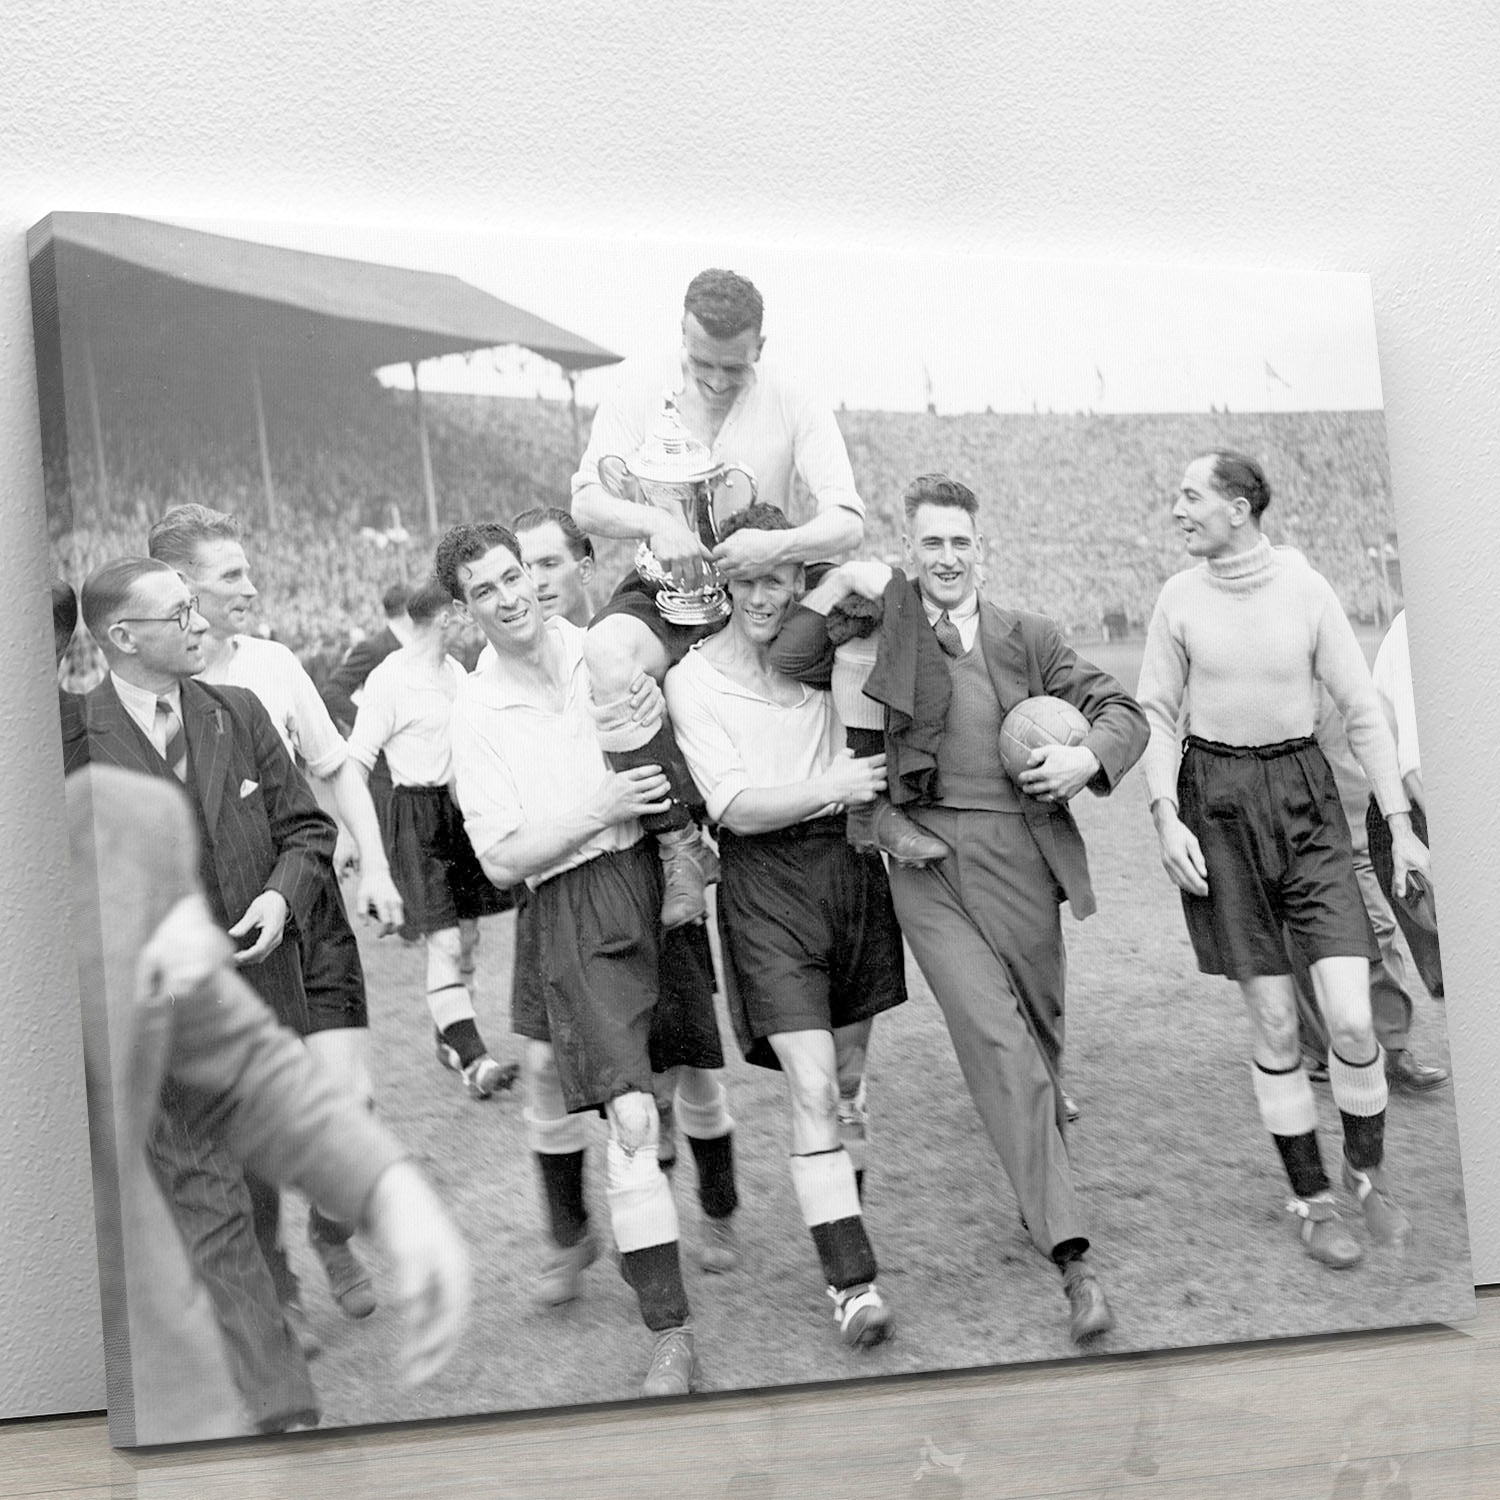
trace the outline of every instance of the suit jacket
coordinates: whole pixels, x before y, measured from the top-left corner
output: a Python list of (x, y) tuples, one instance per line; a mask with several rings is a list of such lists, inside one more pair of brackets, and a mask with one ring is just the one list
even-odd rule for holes
[[(1091, 724), (1083, 744), (1097, 755), (1101, 769), (1089, 786), (1096, 795), (1108, 795), (1144, 752), (1150, 733), (1143, 711), (1113, 677), (1076, 655), (1053, 620), (1043, 615), (1000, 608), (981, 596), (979, 603), (979, 639), (1002, 715), (1026, 698), (1042, 695), (1061, 697), (1079, 709)], [(886, 590), (879, 653), (864, 691), (887, 708), (888, 781), (893, 802), (933, 801), (938, 792), (933, 779), (937, 742), (948, 701), (948, 677), (916, 584), (897, 574)], [(1022, 797), (1022, 809), (1032, 835), (1077, 917), (1086, 918), (1096, 910), (1083, 839), (1067, 806)], [(792, 674), (807, 681), (824, 662), (831, 667), (832, 645), (820, 659), (809, 638), (818, 617), (806, 609), (796, 612), (795, 654), (808, 670)]]
[[(316, 803), (306, 781), (291, 760), (260, 700), (250, 690), (182, 680), (182, 717), (205, 843), (200, 864), (216, 920), (228, 928), (264, 890), (276, 890), (286, 900), (294, 927), (303, 931), (323, 880), (331, 878), (336, 826)], [(121, 703), (109, 676), (85, 697), (86, 738), (79, 742), (93, 762), (175, 780), (169, 767)], [(268, 957), (242, 972), (287, 1026), (306, 1032), (308, 1020), (294, 929)], [(64, 765), (71, 772), (82, 760), (77, 749)]]
[(388, 625), (377, 633), (351, 646), (335, 669), (323, 691), (324, 700), (341, 732), (348, 736), (355, 721), (357, 708), (352, 699), (352, 693), (362, 687), (373, 668), (400, 647), (401, 643)]
[(369, 1194), (381, 1172), (404, 1153), (358, 1103), (344, 1094), (226, 963), (232, 946), (211, 919), (197, 881), (196, 837), (188, 802), (175, 782), (98, 765), (68, 779), (68, 800), (103, 1311), (111, 1440), (118, 1445), (183, 1441), (245, 1432), (247, 1423), (224, 1356), (218, 1324), (145, 1153), (164, 1082), (188, 1102), (193, 1125), (266, 1178), (296, 1185), (343, 1220), (363, 1224)]

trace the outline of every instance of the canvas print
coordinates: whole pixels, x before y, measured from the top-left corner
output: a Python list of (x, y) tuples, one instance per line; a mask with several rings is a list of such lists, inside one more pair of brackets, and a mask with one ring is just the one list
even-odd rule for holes
[(1361, 276), (1047, 262), (815, 243), (256, 223), (184, 223), (58, 212), (30, 236), (63, 753), (68, 789), (112, 1436), (121, 1445), (750, 1389), (1461, 1319), (1473, 1310), (1432, 875), (1369, 285)]

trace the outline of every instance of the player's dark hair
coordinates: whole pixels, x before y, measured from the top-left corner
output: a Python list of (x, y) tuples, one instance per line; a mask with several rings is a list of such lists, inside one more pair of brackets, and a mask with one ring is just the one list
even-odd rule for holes
[(394, 619), (407, 612), (410, 591), (405, 584), (395, 583), (385, 590), (381, 599), (382, 610), (388, 619)]
[(728, 339), (748, 330), (760, 335), (763, 316), (763, 300), (760, 293), (749, 280), (730, 270), (711, 268), (701, 272), (689, 283), (684, 300), (684, 312), (695, 317), (709, 335), (719, 339)]
[(457, 576), (460, 568), (486, 555), (497, 547), (505, 547), (520, 563), (520, 548), (513, 532), (497, 521), (456, 525), (442, 537), (437, 546), (435, 560), (435, 574), (453, 601), (465, 602), (463, 588)]
[(163, 560), (141, 557), (127, 557), (107, 562), (93, 572), (83, 585), (81, 608), (85, 626), (101, 647), (108, 647), (107, 630), (127, 607), (139, 580), (146, 575), (161, 572), (173, 573), (174, 569)]
[(424, 625), (431, 621), (444, 610), (450, 608), (455, 601), (437, 575), (431, 575), (409, 594), (406, 612), (414, 625)]
[(178, 571), (191, 572), (199, 543), (215, 540), (240, 541), (242, 533), (239, 521), (232, 514), (216, 511), (200, 504), (184, 504), (170, 508), (152, 527), (148, 535), (148, 552), (151, 558), (161, 561)]
[(572, 557), (578, 561), (594, 558), (595, 553), (592, 538), (581, 529), (568, 511), (558, 507), (535, 507), (513, 517), (512, 528), (515, 533), (536, 529), (550, 522), (559, 526)]
[(1251, 516), (1258, 522), (1271, 501), (1271, 490), (1263, 470), (1254, 459), (1236, 450), (1224, 449), (1212, 449), (1207, 456), (1214, 458), (1214, 483), (1219, 492), (1228, 499), (1245, 498), (1249, 504)]
[(720, 540), (725, 539), (742, 529), (776, 531), (792, 529), (792, 523), (779, 507), (771, 503), (757, 502), (729, 515), (719, 526)]
[(72, 586), (64, 580), (54, 579), (51, 584), (52, 613), (56, 656), (59, 664), (75, 631), (79, 617), (79, 605), (77, 595)]
[(961, 509), (977, 521), (978, 503), (973, 491), (960, 482), (940, 473), (933, 472), (917, 476), (907, 486), (903, 494), (904, 516), (909, 527), (913, 523), (917, 509), (924, 504)]

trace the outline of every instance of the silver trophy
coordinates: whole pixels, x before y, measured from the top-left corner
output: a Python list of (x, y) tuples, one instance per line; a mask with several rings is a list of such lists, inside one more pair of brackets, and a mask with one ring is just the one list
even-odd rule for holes
[[(677, 408), (675, 392), (664, 395), (662, 412), (641, 445), (628, 459), (613, 454), (599, 459), (599, 481), (617, 498), (642, 501), (681, 516), (690, 531), (710, 550), (720, 541), (716, 509), (728, 474), (739, 474), (748, 482), (749, 496), (740, 503), (752, 504), (758, 491), (753, 473), (741, 465), (727, 465), (715, 459), (710, 449), (686, 431)], [(634, 562), (641, 579), (656, 586), (656, 604), (663, 617), (673, 624), (694, 626), (717, 622), (730, 616), (731, 608), (723, 581), (711, 565), (705, 564), (705, 583), (692, 589), (679, 589), (672, 573), (657, 560), (646, 541), (640, 542)], [(631, 493), (624, 479), (633, 478), (640, 494)]]

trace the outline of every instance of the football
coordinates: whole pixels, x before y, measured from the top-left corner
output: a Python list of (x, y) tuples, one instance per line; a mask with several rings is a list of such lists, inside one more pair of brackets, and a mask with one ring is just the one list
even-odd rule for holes
[(1005, 717), (1000, 730), (1000, 752), (1003, 765), (1010, 778), (1019, 785), (1019, 777), (1029, 766), (1032, 752), (1037, 748), (1053, 744), (1078, 745), (1089, 732), (1089, 722), (1077, 708), (1063, 699), (1050, 696), (1038, 696), (1025, 700), (1013, 707)]

